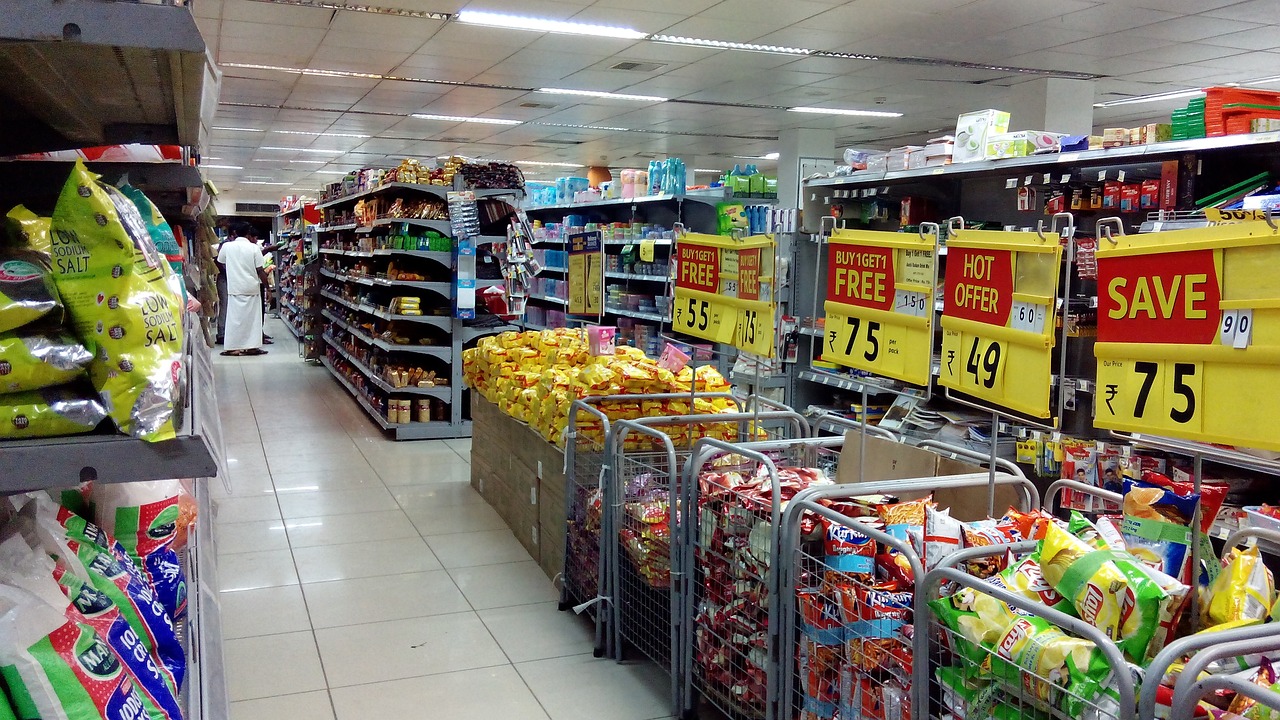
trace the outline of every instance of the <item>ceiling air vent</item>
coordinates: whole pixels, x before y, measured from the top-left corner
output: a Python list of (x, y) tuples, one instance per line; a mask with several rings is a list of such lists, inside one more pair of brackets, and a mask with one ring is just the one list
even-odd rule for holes
[(644, 72), (646, 73), (655, 71), (665, 66), (665, 64), (648, 62), (624, 61), (611, 66), (610, 69), (616, 70), (638, 72)]
[(553, 145), (574, 146), (582, 144), (583, 141), (573, 140), (547, 139), (539, 139), (532, 141), (532, 144), (548, 144)]
[(550, 103), (544, 103), (529, 101), (531, 102), (524, 102), (519, 104), (519, 107), (533, 109), (551, 109), (557, 107), (557, 105)]
[(266, 203), (236, 202), (235, 207), (237, 213), (275, 213), (279, 211), (279, 206), (275, 203)]

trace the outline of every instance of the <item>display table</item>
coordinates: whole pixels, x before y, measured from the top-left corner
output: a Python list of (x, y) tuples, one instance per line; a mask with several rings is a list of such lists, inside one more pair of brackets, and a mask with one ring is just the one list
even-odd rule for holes
[(564, 452), (546, 440), (530, 426), (504, 413), (496, 405), (472, 391), (472, 427), (471, 484), (500, 515), (519, 541), (551, 579), (563, 570), (566, 511), (565, 498)]

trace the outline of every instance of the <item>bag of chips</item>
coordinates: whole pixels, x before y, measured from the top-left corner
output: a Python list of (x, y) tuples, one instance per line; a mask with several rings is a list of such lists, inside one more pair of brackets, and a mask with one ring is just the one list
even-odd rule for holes
[(1075, 610), (1069, 601), (1044, 579), (1037, 556), (1033, 554), (1011, 563), (1000, 575), (1006, 588), (1015, 593), (1054, 609), (1075, 616)]
[(0, 248), (0, 332), (6, 332), (29, 324), (37, 320), (44, 319), (52, 324), (60, 324), (63, 318), (63, 305), (50, 268), (48, 257), (28, 249)]
[[(964, 547), (984, 547), (1007, 544), (1020, 541), (1021, 537), (1013, 523), (990, 519), (971, 522), (962, 523)], [(966, 563), (969, 574), (982, 578), (987, 578), (1003, 570), (1005, 566), (1005, 554), (994, 554), (989, 556), (973, 559)]]
[(157, 251), (134, 205), (116, 189), (102, 183), (78, 161), (60, 195), (52, 220), (52, 250), (57, 288), (67, 307), (78, 337), (95, 353), (90, 376), (111, 417), (122, 432), (151, 442), (175, 437), (174, 417), (182, 368), (182, 304), (165, 279), (171, 272), (163, 256)]
[(84, 372), (94, 356), (76, 340), (66, 335), (23, 335), (21, 331), (0, 334), (0, 392), (9, 393), (33, 390), (68, 383)]
[(1256, 545), (1245, 548), (1235, 548), (1230, 551), (1225, 563), (1225, 569), (1207, 589), (1207, 597), (1203, 609), (1204, 623), (1211, 626), (1236, 621), (1265, 619), (1276, 601), (1276, 591), (1273, 573), (1264, 563)]
[(944, 647), (966, 659), (969, 664), (981, 664), (986, 654), (984, 647), (990, 647), (999, 634), (1015, 616), (1015, 611), (1007, 604), (987, 594), (965, 587), (949, 596), (930, 600), (928, 604), (941, 623), (952, 632), (942, 637)]
[(920, 556), (926, 572), (933, 570), (947, 555), (961, 548), (962, 534), (962, 523), (951, 516), (950, 510), (939, 510), (931, 506), (926, 508), (926, 517), (921, 539)]
[(72, 386), (59, 386), (32, 391), (0, 395), (0, 438), (35, 438), (84, 433), (94, 430), (106, 416), (106, 412), (96, 399), (85, 397)]
[[(870, 576), (874, 571), (874, 563), (876, 551), (876, 543), (853, 527), (822, 518), (821, 522), (824, 528), (824, 541), (825, 563), (830, 570), (852, 574)], [(870, 518), (861, 518), (858, 522), (876, 522)]]
[[(991, 670), (994, 676), (1024, 693), (1043, 710), (1051, 710), (1063, 697), (1076, 696), (1088, 698), (1097, 695), (1096, 683), (1110, 674), (1109, 664), (1093, 642), (1070, 636), (1040, 617), (1016, 617), (996, 637), (992, 644), (993, 652)], [(1077, 713), (1067, 712), (1069, 717), (1082, 717)]]
[(1128, 480), (1125, 485), (1121, 531), (1129, 552), (1147, 565), (1184, 580), (1189, 578), (1190, 545), (1192, 540), (1191, 524), (1201, 497), (1196, 493), (1180, 494), (1174, 490), (1138, 481)]

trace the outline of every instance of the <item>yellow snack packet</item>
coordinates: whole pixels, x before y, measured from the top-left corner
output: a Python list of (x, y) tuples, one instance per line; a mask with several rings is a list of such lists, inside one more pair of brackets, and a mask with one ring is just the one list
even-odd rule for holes
[(1235, 621), (1265, 619), (1276, 602), (1276, 592), (1273, 574), (1265, 565), (1256, 546), (1235, 549), (1230, 550), (1224, 571), (1209, 585), (1203, 614), (1205, 624), (1213, 626)]

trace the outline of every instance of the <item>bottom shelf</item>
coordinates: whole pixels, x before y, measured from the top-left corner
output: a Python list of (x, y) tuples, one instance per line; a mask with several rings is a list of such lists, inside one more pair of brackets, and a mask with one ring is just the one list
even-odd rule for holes
[(367, 399), (336, 369), (327, 357), (321, 357), (320, 361), (330, 373), (356, 400), (365, 411), (382, 429), (392, 431), (396, 440), (443, 439), (469, 437), (471, 433), (470, 423), (464, 423), (456, 426), (446, 422), (438, 422), (422, 423), (418, 422), (404, 423), (391, 423), (369, 403)]

